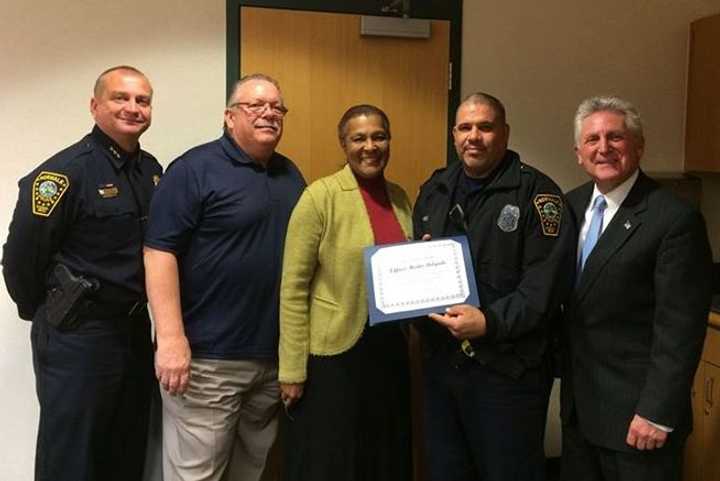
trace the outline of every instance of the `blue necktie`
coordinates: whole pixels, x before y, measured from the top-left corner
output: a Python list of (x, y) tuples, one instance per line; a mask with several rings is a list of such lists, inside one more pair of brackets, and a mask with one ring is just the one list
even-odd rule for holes
[(581, 252), (580, 266), (579, 271), (582, 272), (588, 257), (595, 246), (602, 232), (603, 220), (604, 213), (607, 203), (603, 195), (596, 197), (592, 209), (592, 218)]

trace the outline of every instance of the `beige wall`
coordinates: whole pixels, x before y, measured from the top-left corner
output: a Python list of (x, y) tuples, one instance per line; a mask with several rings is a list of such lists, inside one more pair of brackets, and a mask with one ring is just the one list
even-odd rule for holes
[[(586, 177), (576, 164), (572, 149), (572, 117), (579, 102), (585, 97), (600, 94), (613, 94), (625, 97), (635, 103), (644, 119), (647, 147), (642, 167), (650, 171), (682, 171), (684, 155), (684, 120), (688, 31), (690, 22), (696, 18), (720, 12), (717, 0), (637, 0), (607, 0), (600, 2), (585, 0), (560, 0), (549, 2), (515, 2), (466, 0), (464, 4), (462, 93), (466, 94), (476, 90), (483, 90), (495, 94), (506, 103), (511, 131), (511, 147), (519, 151), (525, 161), (542, 169), (567, 190), (585, 181)], [(707, 203), (704, 208), (710, 228), (716, 259), (720, 257), (720, 214), (710, 211)], [(705, 198), (710, 198), (718, 185), (717, 181), (708, 185)]]
[[(88, 108), (92, 85), (98, 73), (109, 66), (128, 63), (146, 72), (155, 89), (153, 125), (141, 140), (143, 147), (152, 152), (164, 164), (191, 146), (220, 135), (225, 91), (225, 1), (129, 0), (114, 2), (98, 0), (0, 0), (0, 131), (2, 158), (0, 165), (0, 243), (4, 241), (17, 194), (16, 181), (42, 160), (83, 136), (92, 126)], [(0, 289), (0, 376), (4, 388), (0, 408), (0, 479), (18, 481), (32, 480), (37, 411), (29, 343), (29, 323), (20, 321), (3, 285)]]
[[(87, 109), (91, 86), (97, 73), (111, 64), (130, 63), (147, 72), (156, 90), (153, 126), (143, 138), (143, 145), (165, 163), (189, 147), (218, 135), (224, 98), (225, 58), (225, 1), (125, 0), (119, 3), (96, 0), (0, 0), (0, 114), (0, 143), (4, 149), (0, 169), (0, 236), (4, 239), (17, 192), (14, 182), (41, 160), (83, 135), (91, 125)], [(689, 20), (718, 11), (716, 0), (657, 0), (619, 1), (562, 0), (540, 3), (467, 0), (464, 5), (463, 93), (483, 89), (498, 95), (508, 106), (513, 145), (528, 162), (546, 171), (567, 189), (585, 180), (572, 159), (571, 117), (578, 102), (587, 95), (608, 92), (628, 97), (637, 104), (646, 121), (648, 145), (645, 167), (651, 170), (678, 171), (682, 166), (686, 44)], [(37, 412), (26, 323), (19, 321), (3, 287), (0, 291), (0, 375), (5, 387), (0, 413), (0, 479), (31, 480)], [(720, 182), (714, 180), (706, 186), (705, 196), (717, 202)]]

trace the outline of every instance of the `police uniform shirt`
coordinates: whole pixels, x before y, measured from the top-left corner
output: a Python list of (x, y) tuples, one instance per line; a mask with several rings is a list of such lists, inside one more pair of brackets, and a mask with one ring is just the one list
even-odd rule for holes
[(290, 160), (275, 152), (269, 161), (267, 169), (253, 160), (226, 134), (219, 139), (190, 150), (173, 162), (161, 182), (151, 207), (150, 221), (145, 241), (149, 247), (172, 253), (178, 258), (182, 308), (184, 327), (194, 356), (200, 358), (231, 359), (259, 358), (272, 359), (277, 356), (278, 328), (278, 302), (284, 240), (289, 217), (305, 185), (302, 175)]
[(133, 303), (144, 297), (144, 279), (141, 242), (150, 199), (163, 170), (155, 158), (142, 150), (132, 153), (125, 152), (95, 125), (91, 133), (75, 144), (60, 152), (42, 164), (19, 182), (19, 195), (3, 254), (3, 272), (10, 295), (18, 305), (21, 318), (30, 319), (37, 308), (43, 301), (48, 287), (54, 284), (49, 273), (57, 262), (66, 265), (74, 274), (96, 279), (101, 287), (93, 299), (101, 303), (114, 304)]
[[(453, 164), (436, 172), (423, 186), (415, 206), (413, 219), (416, 239), (427, 233), (436, 238), (461, 233), (467, 233), (472, 255), (481, 308), (487, 320), (487, 335), (472, 342), (481, 356), (487, 353), (487, 359), (499, 356), (501, 351), (514, 358), (500, 361), (511, 375), (519, 375), (523, 367), (515, 361), (522, 358), (527, 366), (538, 363), (544, 354), (548, 319), (571, 286), (574, 258), (575, 235), (567, 215), (563, 215), (564, 201), (560, 190), (553, 181), (537, 170), (521, 162), (518, 154), (508, 149), (505, 157), (483, 188), (466, 197), (464, 213), (465, 225), (460, 229), (452, 210), (459, 191), (465, 189), (461, 163)], [(436, 337), (439, 344), (448, 341), (454, 346), (459, 345), (444, 329), (436, 328), (435, 323), (429, 323), (426, 339)]]

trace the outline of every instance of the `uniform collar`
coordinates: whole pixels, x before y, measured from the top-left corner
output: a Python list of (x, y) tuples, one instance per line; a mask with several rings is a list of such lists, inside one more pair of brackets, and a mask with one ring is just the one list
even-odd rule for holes
[(135, 162), (135, 159), (139, 159), (140, 149), (138, 145), (137, 152), (129, 153), (124, 150), (110, 137), (106, 134), (96, 125), (95, 125), (91, 133), (92, 138), (96, 141), (101, 148), (103, 152), (110, 160), (116, 170), (122, 170), (125, 165), (129, 162), (135, 165), (136, 168), (139, 167), (139, 162)]
[[(491, 174), (491, 178), (484, 189), (485, 191), (516, 188), (520, 186), (521, 173), (523, 166), (517, 153), (508, 149), (504, 157), (493, 173)], [(462, 161), (458, 161), (449, 166), (438, 178), (437, 183), (451, 193), (458, 183), (462, 174)]]

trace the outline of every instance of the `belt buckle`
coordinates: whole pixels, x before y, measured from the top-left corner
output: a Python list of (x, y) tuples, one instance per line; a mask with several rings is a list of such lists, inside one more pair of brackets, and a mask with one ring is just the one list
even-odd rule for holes
[(460, 346), (463, 353), (469, 358), (474, 358), (476, 354), (474, 349), (472, 345), (469, 340), (466, 339), (462, 341), (461, 346)]

